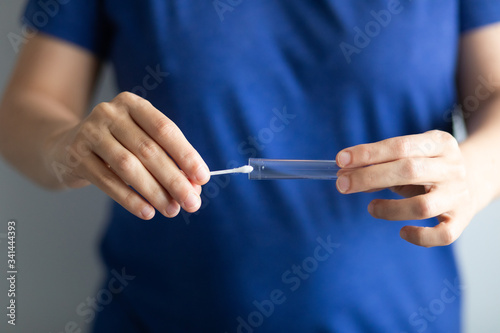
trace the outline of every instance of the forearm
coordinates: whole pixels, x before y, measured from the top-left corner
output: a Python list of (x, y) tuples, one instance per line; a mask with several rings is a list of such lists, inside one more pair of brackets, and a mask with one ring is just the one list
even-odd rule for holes
[(28, 41), (21, 51), (0, 105), (0, 151), (6, 160), (22, 173), (43, 186), (50, 188), (59, 188), (63, 186), (50, 164), (51, 155), (50, 142), (56, 136), (79, 124), (88, 108), (88, 103), (94, 88), (100, 65), (99, 60), (89, 52), (55, 38), (39, 33)]
[(491, 98), (489, 102), (484, 104), (481, 109), (476, 112), (472, 113), (466, 118), (466, 122), (469, 134), (467, 139), (460, 146), (465, 160), (467, 171), (467, 175), (472, 193), (471, 193), (476, 202), (477, 212), (489, 204), (491, 201), (500, 196), (500, 93), (495, 98)]
[(63, 184), (59, 182), (48, 161), (51, 139), (77, 125), (80, 119), (64, 105), (42, 93), (26, 92), (7, 92), (0, 106), (0, 151), (6, 160), (22, 173), (42, 186), (53, 189), (63, 188)]

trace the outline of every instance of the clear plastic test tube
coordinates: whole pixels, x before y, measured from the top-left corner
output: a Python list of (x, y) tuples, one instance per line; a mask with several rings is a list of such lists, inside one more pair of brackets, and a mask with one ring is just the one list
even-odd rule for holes
[(254, 170), (248, 174), (250, 180), (261, 180), (284, 179), (307, 179), (330, 180), (337, 179), (337, 171), (340, 169), (334, 160), (295, 160), (271, 159), (249, 158), (249, 164)]

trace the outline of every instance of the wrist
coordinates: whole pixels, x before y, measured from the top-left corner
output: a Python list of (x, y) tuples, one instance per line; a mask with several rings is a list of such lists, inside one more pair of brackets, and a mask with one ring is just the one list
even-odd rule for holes
[(63, 189), (67, 187), (64, 181), (63, 173), (68, 171), (70, 167), (67, 162), (70, 162), (66, 147), (67, 145), (68, 139), (71, 135), (72, 130), (75, 126), (67, 126), (64, 128), (56, 131), (45, 139), (41, 144), (40, 150), (43, 167), (47, 176), (46, 180), (43, 184), (48, 188), (57, 190), (59, 189)]
[(491, 163), (486, 156), (492, 156), (487, 154), (482, 154), (477, 150), (477, 145), (467, 140), (460, 144), (466, 170), (466, 174), (469, 191), (472, 202), (471, 203), (474, 208), (474, 215), (483, 209), (497, 197), (500, 179), (494, 169), (494, 163)]

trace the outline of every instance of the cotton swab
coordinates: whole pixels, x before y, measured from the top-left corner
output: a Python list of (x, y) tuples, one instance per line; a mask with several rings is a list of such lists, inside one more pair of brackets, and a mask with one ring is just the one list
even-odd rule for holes
[(231, 169), (216, 171), (209, 172), (211, 176), (239, 173), (243, 173), (247, 174), (252, 172), (253, 171), (253, 167), (249, 165), (247, 165), (240, 167)]

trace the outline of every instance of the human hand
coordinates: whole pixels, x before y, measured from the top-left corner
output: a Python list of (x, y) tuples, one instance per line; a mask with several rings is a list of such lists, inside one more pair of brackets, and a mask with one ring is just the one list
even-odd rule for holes
[(467, 181), (465, 164), (459, 145), (453, 136), (446, 132), (434, 130), (422, 134), (397, 137), (370, 144), (364, 144), (344, 149), (337, 154), (336, 160), (341, 169), (338, 173), (337, 188), (343, 194), (374, 191), (388, 188), (406, 198), (397, 200), (387, 200), (375, 199), (368, 206), (369, 213), (376, 218), (394, 221), (419, 220), (437, 217), (439, 224), (433, 227), (406, 226), (401, 229), (400, 236), (410, 243), (426, 247), (449, 245), (457, 239), (469, 223), (475, 213), (475, 204)]
[(60, 133), (49, 140), (50, 151), (46, 161), (59, 180), (69, 187), (75, 188), (94, 184), (130, 212), (140, 218), (150, 220), (155, 214), (155, 208), (166, 217), (175, 217), (179, 212), (181, 207), (190, 213), (198, 210), (201, 204), (201, 186), (210, 180), (209, 169), (201, 157), (188, 141), (177, 126), (168, 118), (144, 99), (131, 93), (121, 93), (110, 102), (97, 105), (86, 119), (77, 126)]

